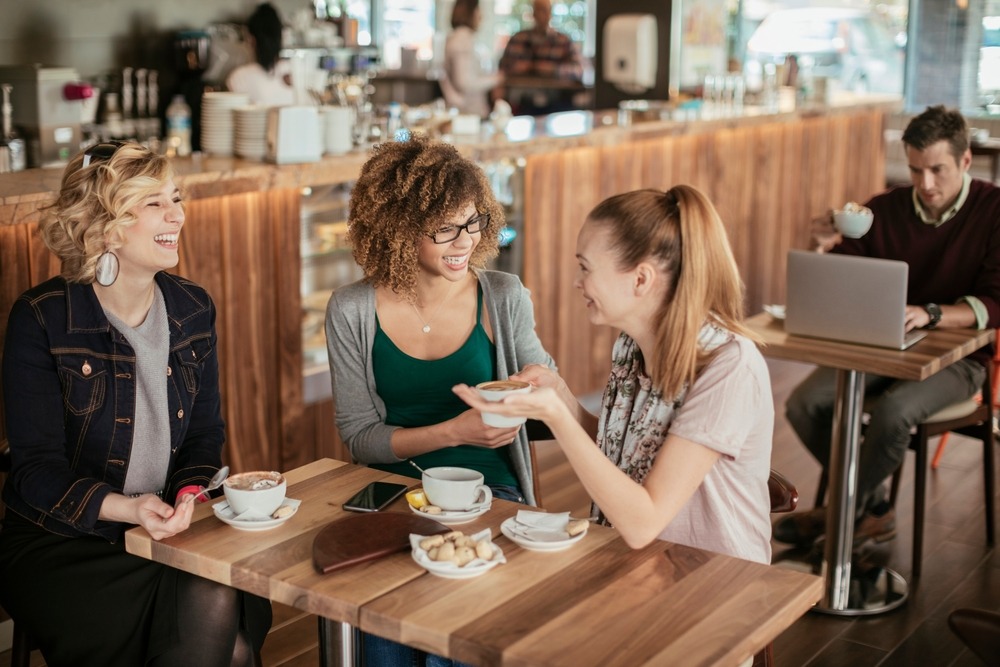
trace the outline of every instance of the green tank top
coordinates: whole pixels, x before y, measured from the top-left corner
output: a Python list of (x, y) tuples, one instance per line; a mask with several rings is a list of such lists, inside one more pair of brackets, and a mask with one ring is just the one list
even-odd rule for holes
[[(372, 352), (373, 371), (377, 391), (387, 407), (386, 425), (412, 428), (435, 424), (448, 420), (470, 408), (450, 390), (455, 384), (464, 383), (470, 386), (496, 378), (496, 348), (485, 332), (481, 322), (483, 296), (481, 286), (478, 291), (476, 325), (468, 338), (458, 350), (442, 359), (432, 360), (417, 359), (402, 352), (383, 331), (376, 315), (376, 329)], [(441, 466), (457, 466), (475, 469), (484, 475), (485, 483), (518, 486), (517, 478), (510, 460), (509, 446), (495, 449), (468, 445), (462, 445), (438, 450), (412, 458), (422, 468)], [(372, 464), (371, 467), (406, 476), (419, 478), (419, 472), (407, 463)]]

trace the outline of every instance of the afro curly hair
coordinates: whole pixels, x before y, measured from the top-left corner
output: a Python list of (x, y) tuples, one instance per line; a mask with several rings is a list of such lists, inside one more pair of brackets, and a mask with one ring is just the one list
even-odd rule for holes
[(384, 287), (412, 301), (416, 299), (415, 287), (418, 268), (418, 249), (421, 242), (472, 203), (480, 214), (489, 213), (490, 221), (470, 259), (471, 267), (482, 268), (499, 252), (498, 230), (505, 224), (503, 208), (497, 201), (484, 173), (475, 163), (459, 154), (453, 145), (421, 137), (414, 137), (407, 141), (383, 143), (375, 146), (351, 192), (349, 207), (348, 236), (355, 259), (363, 270), (366, 280), (375, 287)]

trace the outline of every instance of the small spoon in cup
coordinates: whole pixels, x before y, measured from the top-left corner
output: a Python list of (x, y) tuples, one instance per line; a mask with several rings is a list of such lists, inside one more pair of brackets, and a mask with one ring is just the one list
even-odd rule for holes
[(227, 478), (229, 474), (229, 466), (224, 466), (219, 469), (211, 479), (207, 487), (190, 497), (187, 502), (193, 502), (203, 495), (207, 494), (221, 486)]
[(430, 475), (411, 459), (407, 460), (410, 464), (424, 475), (426, 475), (429, 477), (433, 478), (434, 477)]

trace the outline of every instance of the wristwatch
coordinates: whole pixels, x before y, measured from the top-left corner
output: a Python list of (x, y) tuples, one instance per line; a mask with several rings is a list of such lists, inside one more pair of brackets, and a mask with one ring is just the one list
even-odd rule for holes
[(932, 329), (936, 327), (942, 318), (942, 312), (940, 306), (934, 303), (928, 303), (923, 306), (930, 318), (929, 322), (925, 328)]

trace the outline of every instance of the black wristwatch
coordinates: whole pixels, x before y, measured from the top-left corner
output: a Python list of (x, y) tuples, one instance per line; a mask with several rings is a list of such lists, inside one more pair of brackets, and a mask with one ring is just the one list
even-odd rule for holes
[(928, 303), (923, 306), (930, 318), (929, 322), (925, 328), (932, 329), (936, 327), (942, 318), (942, 312), (940, 306), (934, 303)]

